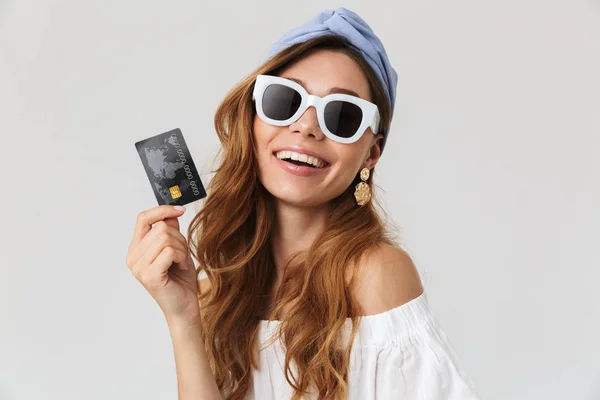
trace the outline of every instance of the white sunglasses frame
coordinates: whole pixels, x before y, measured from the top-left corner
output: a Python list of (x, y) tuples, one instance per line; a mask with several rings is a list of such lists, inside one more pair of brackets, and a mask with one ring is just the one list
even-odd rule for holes
[[(380, 117), (377, 105), (358, 97), (346, 94), (338, 93), (332, 94), (322, 97), (314, 95), (310, 95), (303, 86), (296, 82), (285, 78), (269, 75), (257, 75), (254, 87), (252, 98), (255, 101), (257, 114), (266, 123), (277, 126), (287, 126), (298, 120), (310, 106), (314, 106), (317, 112), (317, 117), (320, 129), (329, 138), (337, 142), (348, 144), (356, 142), (364, 133), (369, 126), (374, 134), (376, 135), (379, 127)], [(293, 116), (283, 121), (271, 119), (264, 114), (262, 103), (263, 95), (267, 87), (272, 84), (280, 84), (292, 88), (301, 94), (301, 103), (298, 109)], [(362, 112), (362, 120), (355, 134), (348, 138), (341, 137), (336, 135), (329, 130), (326, 125), (324, 116), (325, 106), (332, 101), (341, 101), (339, 100), (348, 102), (359, 106)]]

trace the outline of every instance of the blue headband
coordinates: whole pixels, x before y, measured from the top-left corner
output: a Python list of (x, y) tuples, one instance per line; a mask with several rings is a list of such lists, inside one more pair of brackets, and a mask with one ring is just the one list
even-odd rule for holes
[[(291, 45), (304, 42), (313, 38), (329, 34), (336, 34), (349, 40), (352, 45), (357, 48), (377, 75), (382, 83), (386, 93), (390, 101), (392, 114), (394, 110), (398, 74), (391, 65), (381, 41), (365, 21), (355, 13), (345, 8), (340, 8), (324, 10), (299, 27), (293, 29), (282, 36), (269, 50), (265, 60)], [(384, 144), (387, 139), (388, 131), (384, 132)]]

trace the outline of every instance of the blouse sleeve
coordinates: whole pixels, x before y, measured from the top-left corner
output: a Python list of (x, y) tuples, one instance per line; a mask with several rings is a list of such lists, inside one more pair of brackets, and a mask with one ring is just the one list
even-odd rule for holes
[(459, 358), (435, 317), (429, 312), (425, 292), (422, 295), (399, 307), (383, 313), (370, 316), (363, 316), (359, 331), (359, 338), (352, 350), (352, 360), (349, 375), (349, 391), (351, 400), (367, 399), (380, 400), (400, 399), (405, 400), (480, 400), (471, 381), (460, 364)]

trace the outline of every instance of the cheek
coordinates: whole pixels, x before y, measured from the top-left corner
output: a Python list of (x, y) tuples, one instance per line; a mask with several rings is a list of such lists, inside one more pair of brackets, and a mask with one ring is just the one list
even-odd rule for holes
[(259, 164), (262, 164), (264, 159), (266, 149), (270, 140), (270, 136), (268, 128), (265, 125), (260, 119), (256, 118), (253, 124), (253, 128), (252, 128), (255, 144), (256, 142), (257, 154)]
[(338, 177), (340, 184), (340, 190), (345, 190), (348, 186), (352, 184), (353, 181), (357, 174), (358, 168), (361, 167), (357, 164), (355, 159), (353, 159), (343, 164), (343, 168), (339, 173)]
[(264, 173), (268, 173), (272, 155), (269, 149), (273, 146), (272, 142), (278, 133), (277, 127), (267, 124), (259, 118), (255, 117), (252, 128), (253, 134), (257, 149), (257, 159), (259, 167), (259, 178), (262, 180)]
[(259, 118), (256, 115), (253, 122), (253, 134), (256, 142), (258, 146), (259, 151), (263, 151), (276, 134), (277, 133), (275, 127), (265, 123)]
[(362, 146), (360, 146), (360, 142), (356, 142), (352, 144), (342, 144), (336, 143), (337, 147), (337, 158), (340, 169), (340, 173), (346, 177), (349, 176), (354, 176), (364, 161), (364, 151)]
[(254, 138), (257, 143), (260, 142), (261, 139), (263, 135), (263, 133), (261, 129), (260, 120), (256, 117), (255, 117), (253, 122), (252, 131)]
[(338, 161), (336, 164), (335, 181), (336, 191), (343, 191), (350, 185), (351, 185), (356, 176), (360, 173), (360, 169), (364, 160), (364, 154), (362, 149), (358, 146), (353, 146), (353, 143), (347, 147), (340, 148), (338, 152)]

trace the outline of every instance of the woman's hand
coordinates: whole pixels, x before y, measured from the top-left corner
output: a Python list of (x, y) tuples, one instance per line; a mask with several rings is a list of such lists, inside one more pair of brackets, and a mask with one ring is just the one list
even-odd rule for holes
[(187, 323), (196, 322), (199, 318), (199, 312), (197, 278), (197, 274), (186, 239), (180, 232), (178, 217), (184, 213), (169, 205), (160, 205), (142, 212), (138, 216), (126, 259), (126, 264), (136, 278), (156, 301), (163, 312), (167, 320), (175, 320)]

